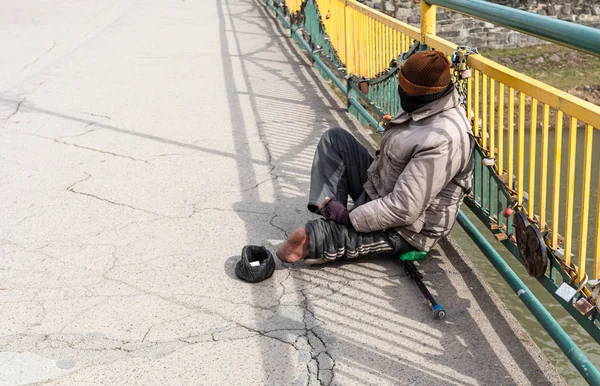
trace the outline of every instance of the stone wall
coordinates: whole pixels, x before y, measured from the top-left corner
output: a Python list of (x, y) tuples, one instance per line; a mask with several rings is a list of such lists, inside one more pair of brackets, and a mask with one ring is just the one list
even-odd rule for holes
[[(545, 42), (530, 36), (453, 12), (447, 11), (438, 7), (437, 14), (437, 34), (442, 37), (458, 44), (481, 48), (504, 48), (519, 47), (544, 43)], [(600, 29), (600, 0), (489, 0), (491, 2), (539, 14), (590, 26)], [(395, 17), (400, 20), (418, 27), (420, 18), (420, 2), (416, 0), (362, 0), (361, 2)]]

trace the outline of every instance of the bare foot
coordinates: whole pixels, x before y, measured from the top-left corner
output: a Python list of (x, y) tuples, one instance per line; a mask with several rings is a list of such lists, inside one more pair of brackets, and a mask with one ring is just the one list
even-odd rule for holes
[(276, 253), (278, 257), (282, 262), (293, 263), (298, 262), (309, 255), (308, 242), (308, 237), (305, 228), (298, 228), (290, 235), (285, 243), (278, 249)]

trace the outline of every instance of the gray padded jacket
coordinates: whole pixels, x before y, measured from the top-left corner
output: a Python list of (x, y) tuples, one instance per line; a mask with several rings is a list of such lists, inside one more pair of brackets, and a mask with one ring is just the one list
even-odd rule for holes
[(463, 196), (472, 190), (474, 138), (464, 109), (460, 106), (458, 93), (454, 90), (449, 94), (409, 114), (402, 110), (389, 124), (381, 140), (380, 153), (368, 169), (368, 180), (363, 187), (371, 200), (350, 212), (350, 220), (357, 231), (366, 232), (393, 228), (406, 240), (417, 249), (427, 251), (433, 247), (440, 238), (448, 234), (453, 227)]

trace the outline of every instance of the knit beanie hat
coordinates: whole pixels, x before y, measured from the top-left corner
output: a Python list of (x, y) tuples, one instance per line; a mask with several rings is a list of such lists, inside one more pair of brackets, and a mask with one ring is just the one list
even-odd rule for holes
[(399, 85), (406, 94), (410, 96), (422, 95), (438, 93), (444, 91), (451, 84), (450, 63), (444, 54), (438, 51), (421, 51), (411, 55), (401, 68), (399, 74)]

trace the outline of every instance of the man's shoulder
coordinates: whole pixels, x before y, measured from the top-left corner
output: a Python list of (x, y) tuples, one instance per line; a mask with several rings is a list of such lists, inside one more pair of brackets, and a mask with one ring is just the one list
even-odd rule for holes
[(468, 119), (465, 110), (461, 105), (443, 111), (429, 118), (431, 118), (429, 123), (432, 130), (445, 133), (453, 137), (461, 137), (471, 132), (471, 124)]
[(395, 148), (404, 148), (408, 146), (413, 149), (423, 147), (429, 147), (455, 141), (459, 141), (467, 137), (471, 130), (471, 125), (468, 120), (464, 109), (460, 106), (456, 106), (439, 112), (429, 117), (417, 121), (411, 120), (405, 122), (391, 127), (386, 133), (388, 136), (387, 142)]

